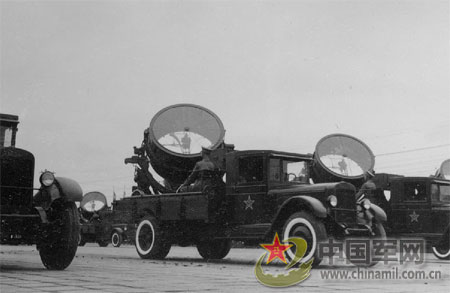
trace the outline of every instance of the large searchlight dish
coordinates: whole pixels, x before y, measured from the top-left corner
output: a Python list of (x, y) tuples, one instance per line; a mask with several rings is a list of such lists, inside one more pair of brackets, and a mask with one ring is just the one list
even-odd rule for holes
[(446, 160), (441, 164), (441, 165), (438, 171), (437, 172), (436, 177), (448, 180), (450, 180), (450, 159)]
[(150, 160), (153, 169), (171, 185), (176, 186), (182, 183), (187, 178), (194, 167), (196, 162), (201, 160), (201, 153), (202, 147), (208, 147), (212, 149), (217, 149), (223, 142), (225, 130), (221, 121), (218, 116), (208, 109), (197, 105), (189, 104), (177, 104), (165, 108), (158, 112), (152, 119), (148, 130), (147, 149), (147, 154)]
[(97, 212), (101, 210), (106, 207), (107, 200), (106, 199), (105, 195), (99, 192), (89, 192), (83, 196), (83, 198), (80, 204), (81, 207), (84, 211), (89, 212)]
[(375, 162), (375, 158), (369, 147), (357, 138), (343, 134), (332, 134), (323, 138), (317, 143), (314, 156), (314, 164), (317, 178), (314, 178), (316, 182), (321, 182), (350, 181), (359, 181), (363, 179), (366, 172), (373, 170)]
[(209, 147), (214, 149), (223, 142), (225, 131), (221, 121), (213, 112), (201, 106), (190, 104), (177, 104), (163, 109), (155, 115), (150, 124), (150, 140), (154, 141), (161, 148), (167, 152), (178, 156), (185, 157), (195, 156), (201, 153), (202, 147)]

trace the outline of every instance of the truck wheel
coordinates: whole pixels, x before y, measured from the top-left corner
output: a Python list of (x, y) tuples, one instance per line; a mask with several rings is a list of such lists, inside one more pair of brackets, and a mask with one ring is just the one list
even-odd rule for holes
[(97, 242), (100, 247), (107, 247), (109, 243), (109, 241), (104, 240), (101, 240), (97, 241)]
[(120, 232), (114, 231), (111, 237), (111, 242), (113, 247), (120, 247), (122, 243), (123, 239), (122, 234), (118, 233)]
[(79, 217), (76, 205), (72, 202), (54, 202), (52, 206), (53, 211), (49, 213), (50, 231), (49, 236), (40, 243), (39, 248), (39, 252), (42, 262), (47, 269), (54, 270), (63, 270), (69, 266), (73, 259), (76, 253), (80, 232), (79, 221)]
[(225, 239), (218, 239), (216, 240), (202, 240), (197, 243), (197, 249), (199, 253), (203, 258), (207, 260), (212, 259), (222, 259), (227, 256), (231, 248), (231, 240)]
[(433, 246), (432, 249), (434, 255), (438, 258), (444, 260), (450, 260), (450, 248), (448, 247), (437, 247)]
[[(305, 212), (298, 212), (290, 216), (283, 227), (282, 234), (283, 239), (287, 239), (293, 237), (303, 238), (307, 243), (307, 250), (304, 257), (302, 258), (301, 262), (306, 262), (314, 257), (312, 267), (318, 266), (322, 260), (318, 255), (318, 243), (326, 239), (326, 232), (324, 224), (309, 213)], [(291, 260), (294, 258), (295, 252), (295, 248), (287, 249), (287, 258)]]
[(152, 215), (141, 220), (136, 230), (135, 243), (136, 249), (140, 257), (144, 259), (164, 259), (170, 251), (171, 245), (169, 242), (167, 242), (162, 231), (158, 222)]
[(449, 231), (447, 228), (447, 230), (442, 237), (441, 241), (435, 246), (432, 247), (433, 254), (438, 258), (444, 260), (450, 260), (450, 242)]

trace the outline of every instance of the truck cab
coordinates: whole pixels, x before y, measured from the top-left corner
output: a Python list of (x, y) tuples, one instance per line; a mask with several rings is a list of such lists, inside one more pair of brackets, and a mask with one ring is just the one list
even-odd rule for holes
[(393, 178), (390, 183), (390, 191), (388, 231), (390, 235), (398, 237), (417, 237), (425, 239), (435, 255), (439, 258), (444, 259), (450, 259), (449, 239), (450, 215), (450, 179), (432, 177), (403, 177)]

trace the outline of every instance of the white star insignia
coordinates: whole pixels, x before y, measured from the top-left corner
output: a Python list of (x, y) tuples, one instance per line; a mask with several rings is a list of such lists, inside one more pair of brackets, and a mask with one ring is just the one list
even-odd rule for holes
[(418, 224), (418, 218), (420, 215), (415, 213), (415, 211), (413, 211), (413, 213), (409, 215), (411, 218), (411, 223), (413, 222), (417, 222)]
[(253, 210), (253, 207), (252, 206), (255, 201), (256, 200), (252, 200), (250, 197), (250, 195), (249, 195), (247, 200), (244, 201), (245, 206), (245, 210), (247, 210), (249, 208)]

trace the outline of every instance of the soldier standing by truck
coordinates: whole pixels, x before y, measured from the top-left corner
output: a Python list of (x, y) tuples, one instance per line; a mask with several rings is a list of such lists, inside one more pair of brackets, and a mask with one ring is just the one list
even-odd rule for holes
[(365, 182), (364, 183), (361, 187), (360, 189), (355, 196), (358, 203), (362, 202), (365, 199), (369, 199), (371, 202), (376, 203), (375, 192), (377, 187), (376, 186), (373, 180), (374, 175), (373, 171), (367, 171), (364, 175)]

